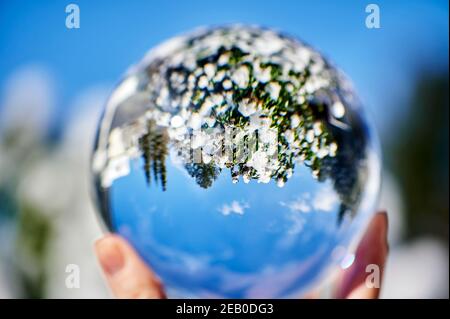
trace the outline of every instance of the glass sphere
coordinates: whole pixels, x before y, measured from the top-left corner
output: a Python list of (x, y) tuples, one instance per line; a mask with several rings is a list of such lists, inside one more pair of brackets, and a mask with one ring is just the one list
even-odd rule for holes
[(268, 298), (298, 296), (308, 290), (342, 261), (373, 216), (380, 180), (380, 163), (377, 140), (348, 81), (321, 54), (298, 40), (267, 29), (239, 26), (204, 29), (172, 39), (150, 51), (142, 61), (131, 69), (110, 96), (99, 126), (92, 162), (95, 188), (101, 215), (110, 230), (126, 238), (162, 281), (169, 296), (184, 297)]

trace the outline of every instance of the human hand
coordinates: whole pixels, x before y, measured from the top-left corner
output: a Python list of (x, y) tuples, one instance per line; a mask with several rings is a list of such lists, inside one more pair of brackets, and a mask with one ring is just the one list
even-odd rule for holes
[[(110, 234), (95, 242), (95, 251), (109, 286), (114, 296), (118, 298), (145, 298), (160, 299), (166, 297), (163, 286), (155, 274), (142, 260), (130, 245), (118, 235)], [(334, 294), (334, 298), (378, 299), (380, 289), (368, 287), (365, 283), (367, 277), (366, 266), (370, 264), (379, 265), (381, 279), (388, 252), (387, 234), (388, 220), (386, 212), (379, 212), (373, 218), (365, 234), (359, 244), (355, 254), (355, 261), (348, 269), (341, 271), (337, 280), (337, 287)], [(307, 297), (313, 297), (317, 294), (311, 293)]]

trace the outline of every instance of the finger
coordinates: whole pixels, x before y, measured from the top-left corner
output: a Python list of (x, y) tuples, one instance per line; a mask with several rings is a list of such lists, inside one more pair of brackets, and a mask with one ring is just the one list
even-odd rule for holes
[(95, 251), (108, 283), (114, 295), (118, 298), (148, 298), (155, 299), (166, 298), (161, 284), (155, 275), (141, 259), (130, 245), (123, 239), (116, 235), (107, 235), (95, 243)]
[(367, 230), (358, 247), (355, 254), (355, 260), (349, 268), (342, 271), (338, 280), (338, 284), (336, 292), (336, 298), (343, 298), (372, 299), (378, 298), (380, 290), (380, 286), (388, 251), (387, 233), (388, 225), (388, 218), (386, 212), (382, 212), (376, 214), (370, 223)]

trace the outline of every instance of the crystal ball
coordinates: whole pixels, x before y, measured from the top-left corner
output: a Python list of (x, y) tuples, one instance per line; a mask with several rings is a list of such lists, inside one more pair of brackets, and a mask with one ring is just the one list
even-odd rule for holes
[(98, 209), (109, 230), (124, 237), (162, 281), (169, 296), (192, 298), (271, 298), (300, 296), (319, 283), (348, 257), (374, 213), (380, 181), (380, 159), (377, 138), (349, 81), (319, 53), (298, 39), (264, 28), (245, 26), (229, 26), (199, 30), (173, 38), (151, 50), (139, 63), (131, 67), (108, 99), (98, 130), (92, 160), (93, 177)]

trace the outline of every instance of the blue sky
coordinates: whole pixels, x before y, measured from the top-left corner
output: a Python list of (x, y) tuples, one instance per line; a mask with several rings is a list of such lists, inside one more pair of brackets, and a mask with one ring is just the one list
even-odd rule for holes
[[(329, 266), (339, 261), (332, 253), (336, 247), (347, 244), (358, 228), (370, 216), (362, 211), (351, 227), (347, 223), (337, 224), (339, 200), (330, 183), (318, 183), (306, 167), (299, 167), (289, 183), (280, 189), (275, 183), (261, 184), (251, 180), (252, 188), (243, 183), (232, 184), (230, 173), (224, 171), (208, 190), (201, 189), (184, 169), (167, 160), (167, 191), (163, 191), (152, 179), (151, 185), (147, 184), (142, 170), (143, 160), (131, 162), (131, 174), (116, 180), (110, 190), (112, 220), (115, 230), (130, 241), (142, 256), (163, 279), (166, 286), (187, 289), (195, 293), (204, 293), (205, 288), (216, 293), (240, 298), (247, 296), (260, 284), (277, 286), (264, 290), (264, 295), (285, 295), (311, 284)], [(306, 213), (289, 204), (310, 196), (312, 200), (307, 203), (311, 210)], [(243, 211), (224, 214), (223, 203), (230, 203), (237, 200)], [(270, 280), (265, 277), (274, 273), (283, 277), (289, 276), (290, 280)], [(325, 203), (324, 196), (332, 200), (324, 206), (319, 208), (312, 198), (321, 198), (321, 205)], [(228, 287), (231, 283), (237, 286), (232, 289)]]
[[(0, 90), (10, 74), (23, 65), (38, 63), (49, 68), (56, 80), (58, 92), (58, 111), (63, 117), (72, 101), (81, 91), (98, 84), (115, 85), (129, 65), (138, 61), (147, 50), (168, 38), (200, 26), (239, 23), (258, 24), (274, 28), (299, 37), (326, 55), (350, 76), (358, 90), (360, 96), (374, 117), (378, 128), (382, 131), (389, 128), (394, 118), (405, 111), (396, 105), (403, 98), (407, 97), (416, 71), (425, 68), (437, 69), (448, 68), (448, 1), (255, 1), (233, 0), (223, 1), (136, 1), (77, 1), (5, 1), (0, 3)], [(381, 15), (381, 29), (366, 29), (365, 24), (365, 6), (372, 2), (379, 4)], [(81, 28), (69, 30), (65, 26), (65, 6), (72, 2), (79, 5), (81, 13)]]

